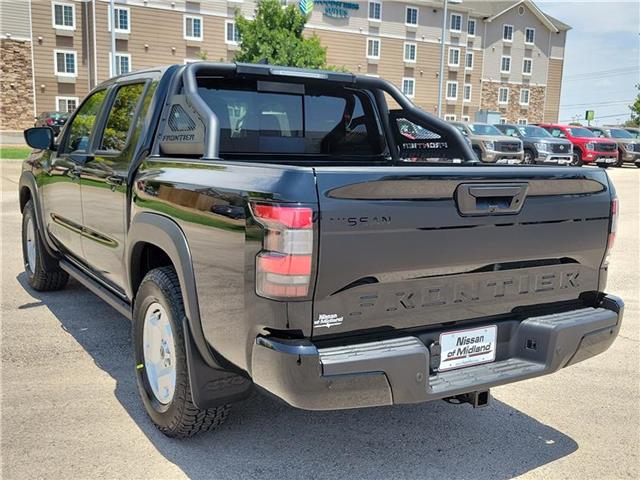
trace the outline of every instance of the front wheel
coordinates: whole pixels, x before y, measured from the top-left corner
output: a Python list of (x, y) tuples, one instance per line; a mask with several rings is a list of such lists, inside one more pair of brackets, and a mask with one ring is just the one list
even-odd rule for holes
[(36, 223), (34, 203), (30, 199), (24, 207), (23, 211), (22, 230), (22, 246), (24, 266), (28, 284), (37, 291), (50, 291), (59, 290), (65, 287), (68, 281), (68, 274), (60, 268), (57, 260), (48, 253), (45, 247)]
[(621, 148), (618, 152), (618, 159), (616, 163), (615, 164), (616, 167), (622, 167), (624, 163), (623, 156), (624, 153)]
[(576, 150), (573, 154), (573, 157), (571, 165), (574, 166), (581, 166), (584, 164), (583, 163), (580, 150)]
[(185, 339), (182, 328), (185, 316), (182, 296), (177, 275), (172, 267), (162, 267), (149, 272), (142, 282), (136, 296), (133, 314), (132, 333), (138, 388), (147, 413), (160, 431), (170, 437), (190, 437), (198, 433), (210, 430), (220, 425), (226, 420), (230, 407), (226, 405), (205, 410), (201, 410), (193, 403), (186, 359)]
[(523, 160), (523, 164), (533, 164), (534, 162), (534, 158), (533, 154), (531, 150), (525, 149), (524, 152)]

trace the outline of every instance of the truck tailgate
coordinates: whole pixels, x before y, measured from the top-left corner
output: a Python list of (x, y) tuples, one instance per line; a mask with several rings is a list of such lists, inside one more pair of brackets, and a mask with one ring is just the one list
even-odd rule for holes
[(598, 169), (543, 167), (454, 166), (446, 167), (316, 168), (320, 221), (317, 279), (314, 298), (313, 335), (354, 333), (383, 328), (402, 329), (509, 313), (517, 307), (578, 299), (581, 293), (598, 290), (599, 270), (606, 250), (611, 197), (605, 172)]

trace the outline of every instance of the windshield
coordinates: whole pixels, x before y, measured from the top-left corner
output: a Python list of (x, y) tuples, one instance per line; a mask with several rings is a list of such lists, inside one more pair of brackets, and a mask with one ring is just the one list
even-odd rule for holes
[(492, 125), (485, 124), (481, 124), (475, 123), (477, 124), (468, 124), (468, 128), (475, 134), (478, 135), (499, 136), (503, 136), (503, 133), (498, 130), (497, 128)]
[(619, 129), (611, 129), (610, 131), (611, 137), (616, 138), (631, 139), (635, 137), (632, 134), (625, 130)]
[(567, 128), (567, 129), (572, 136), (579, 138), (592, 138), (596, 137), (597, 139), (597, 135), (593, 132), (592, 131), (585, 128), (575, 127), (570, 127), (572, 128)]
[(522, 126), (517, 128), (524, 137), (551, 137), (551, 134), (547, 132), (547, 131), (540, 127), (534, 126)]

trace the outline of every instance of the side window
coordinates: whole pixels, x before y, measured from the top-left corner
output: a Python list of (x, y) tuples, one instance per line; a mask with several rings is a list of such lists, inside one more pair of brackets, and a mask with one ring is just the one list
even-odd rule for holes
[(563, 132), (559, 129), (558, 128), (554, 128), (553, 130), (552, 128), (551, 135), (554, 137), (560, 138), (564, 138), (565, 136)]
[(504, 131), (505, 135), (514, 137), (518, 137), (518, 134), (515, 128), (509, 127)]
[(119, 88), (109, 114), (99, 149), (105, 151), (114, 151), (119, 152), (123, 150), (127, 144), (137, 107), (142, 97), (145, 85), (144, 83), (137, 83), (135, 84), (125, 85)]
[(89, 141), (98, 115), (100, 111), (106, 95), (106, 90), (99, 90), (86, 99), (79, 109), (72, 122), (67, 129), (68, 133), (65, 145), (61, 148), (61, 153), (71, 153), (75, 152), (82, 153), (86, 152), (89, 146)]

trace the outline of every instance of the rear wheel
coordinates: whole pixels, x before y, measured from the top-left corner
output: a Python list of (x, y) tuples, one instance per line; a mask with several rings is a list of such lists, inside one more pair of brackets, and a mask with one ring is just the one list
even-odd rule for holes
[(149, 272), (142, 282), (136, 296), (133, 315), (132, 333), (138, 388), (145, 408), (154, 423), (161, 432), (170, 437), (190, 437), (198, 433), (210, 430), (220, 425), (226, 420), (230, 406), (226, 405), (205, 410), (199, 409), (193, 402), (186, 360), (185, 341), (182, 327), (185, 317), (183, 302), (179, 282), (175, 270), (170, 267), (162, 267)]
[(573, 157), (571, 165), (574, 166), (581, 166), (584, 164), (583, 163), (580, 150), (575, 150), (573, 154)]
[(22, 245), (24, 266), (28, 284), (37, 291), (49, 291), (58, 290), (64, 288), (68, 281), (68, 274), (59, 268), (58, 261), (48, 253), (44, 246), (41, 236), (36, 224), (35, 211), (33, 201), (29, 200), (24, 207), (23, 211), (22, 232)]

